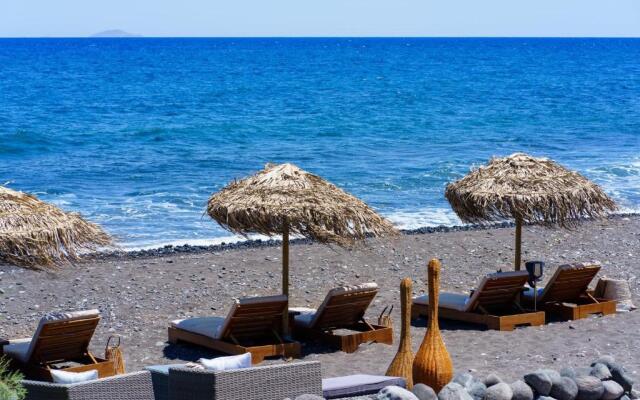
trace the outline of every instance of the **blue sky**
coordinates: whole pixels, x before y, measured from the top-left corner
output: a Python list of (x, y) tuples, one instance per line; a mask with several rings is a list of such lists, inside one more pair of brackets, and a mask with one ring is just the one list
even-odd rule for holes
[(640, 37), (640, 0), (224, 0), (1, 0), (0, 5), (0, 37), (85, 36), (108, 29), (121, 29), (146, 36), (623, 36)]

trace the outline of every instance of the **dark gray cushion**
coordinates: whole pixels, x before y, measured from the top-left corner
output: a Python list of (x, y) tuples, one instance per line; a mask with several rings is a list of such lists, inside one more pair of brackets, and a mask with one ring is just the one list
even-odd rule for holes
[(327, 399), (333, 399), (337, 398), (364, 395), (376, 393), (384, 387), (392, 385), (399, 386), (406, 389), (406, 382), (404, 378), (396, 377), (357, 374), (353, 375), (323, 379), (322, 382), (323, 396)]

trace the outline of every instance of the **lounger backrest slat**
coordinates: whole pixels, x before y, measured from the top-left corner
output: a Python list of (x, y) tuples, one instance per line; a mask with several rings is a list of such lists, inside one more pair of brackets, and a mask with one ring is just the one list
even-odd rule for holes
[(508, 307), (514, 303), (521, 292), (528, 278), (527, 272), (523, 271), (516, 271), (512, 272), (508, 272), (492, 274), (485, 277), (472, 296), (467, 304), (467, 311), (471, 312), (476, 310), (480, 307), (487, 309), (503, 307)]
[(558, 268), (545, 287), (538, 300), (541, 302), (575, 302), (586, 293), (591, 282), (600, 270), (600, 266), (596, 265), (563, 265)]
[(243, 299), (235, 303), (229, 314), (221, 331), (220, 338), (227, 339), (233, 336), (236, 340), (247, 339), (253, 339), (272, 335), (274, 331), (278, 333), (282, 333), (283, 322), (283, 316), (288, 306), (288, 302), (286, 296), (274, 296), (270, 297)]
[(31, 360), (35, 362), (49, 362), (61, 360), (70, 360), (82, 358), (88, 354), (88, 348), (96, 328), (100, 320), (100, 317), (91, 317), (91, 318), (62, 321), (49, 322), (42, 325), (38, 335), (34, 338), (35, 342), (32, 346)]
[(334, 329), (342, 327), (347, 327), (358, 323), (364, 316), (369, 306), (377, 294), (377, 289), (363, 290), (353, 293), (329, 294), (326, 300), (319, 309), (311, 325), (313, 329)]

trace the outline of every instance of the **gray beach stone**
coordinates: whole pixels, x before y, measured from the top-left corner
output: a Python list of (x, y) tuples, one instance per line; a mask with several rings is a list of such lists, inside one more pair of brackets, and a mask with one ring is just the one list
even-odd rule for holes
[(438, 400), (474, 400), (471, 396), (465, 389), (463, 386), (456, 382), (451, 382), (445, 386), (438, 394)]
[(434, 390), (429, 386), (421, 383), (417, 383), (419, 384), (414, 385), (412, 392), (419, 400), (437, 400), (438, 397)]
[(535, 399), (538, 400), (556, 400), (556, 399), (550, 396), (539, 396)]
[(471, 396), (474, 400), (481, 400), (485, 397), (487, 389), (487, 387), (484, 383), (477, 380), (473, 382), (469, 388), (466, 388), (467, 391)]
[(628, 395), (624, 395), (619, 399), (622, 400), (632, 400)]
[(591, 364), (591, 367), (593, 367), (597, 364), (603, 364), (607, 366), (609, 368), (613, 365), (617, 364), (614, 357), (610, 355), (605, 355), (600, 357)]
[(540, 395), (545, 396), (549, 395), (553, 383), (549, 375), (543, 371), (537, 371), (532, 373), (531, 373), (524, 376), (524, 380), (536, 393)]
[(534, 394), (532, 388), (523, 381), (522, 380), (518, 380), (510, 384), (512, 391), (513, 395), (511, 400), (534, 400)]
[(607, 380), (612, 378), (612, 375), (608, 367), (603, 363), (596, 363), (592, 365), (592, 369), (591, 370), (590, 375), (595, 377), (601, 380)]
[(484, 399), (487, 400), (512, 400), (513, 392), (509, 384), (502, 382), (487, 388), (486, 393)]
[(561, 377), (558, 381), (554, 381), (550, 394), (553, 397), (559, 400), (573, 400), (577, 397), (578, 391), (578, 387), (576, 383), (572, 378), (566, 377)]
[(465, 372), (461, 373), (456, 373), (451, 381), (459, 384), (465, 388), (469, 388), (475, 380), (473, 376), (469, 373)]
[(381, 400), (419, 400), (418, 397), (408, 390), (397, 386), (387, 386), (378, 392), (376, 399)]
[(591, 376), (583, 376), (575, 378), (575, 382), (578, 387), (578, 394), (576, 397), (577, 400), (599, 400), (604, 392), (604, 387), (602, 383), (598, 378)]
[(575, 378), (577, 375), (577, 373), (575, 369), (571, 367), (563, 367), (559, 372), (562, 377)]
[(612, 365), (610, 368), (611, 375), (613, 380), (622, 386), (625, 392), (630, 393), (634, 385), (634, 381), (632, 377), (625, 371), (623, 367), (616, 365)]
[(604, 392), (602, 396), (602, 400), (616, 400), (620, 398), (624, 394), (624, 390), (622, 386), (613, 380), (603, 381)]
[(483, 382), (486, 386), (487, 388), (499, 383), (503, 382), (503, 381), (497, 374), (493, 373), (491, 373), (485, 378)]

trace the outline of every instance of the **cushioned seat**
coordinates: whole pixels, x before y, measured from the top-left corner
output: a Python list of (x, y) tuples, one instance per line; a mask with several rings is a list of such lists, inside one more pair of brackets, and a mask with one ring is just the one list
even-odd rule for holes
[(209, 337), (213, 339), (220, 339), (221, 330), (225, 322), (225, 318), (219, 317), (199, 317), (197, 318), (193, 318), (177, 320), (172, 321), (171, 324), (173, 327), (181, 329), (185, 331), (194, 333)]
[[(527, 286), (523, 292), (522, 291), (522, 296), (527, 299), (530, 299), (532, 302), (534, 298), (534, 293), (535, 293), (533, 288)], [(544, 287), (540, 288), (537, 288), (537, 297), (540, 298), (544, 290)]]
[[(448, 293), (444, 292), (439, 295), (439, 307), (462, 311), (466, 310), (470, 298), (467, 295), (454, 293)], [(414, 298), (413, 302), (416, 304), (428, 305), (429, 303), (428, 295), (425, 295)]]
[(301, 326), (305, 327), (309, 327), (315, 316), (318, 310), (313, 308), (299, 307), (289, 308), (290, 312), (298, 313), (294, 317), (295, 324)]
[(10, 357), (16, 359), (23, 363), (27, 363), (29, 356), (29, 350), (32, 338), (23, 339), (11, 340), (9, 345), (5, 345), (3, 348), (4, 353)]

